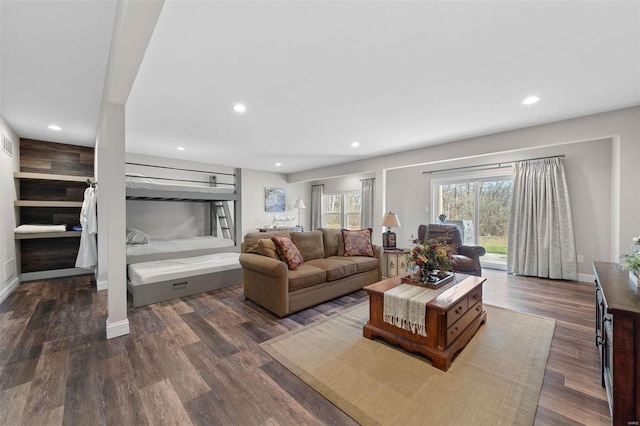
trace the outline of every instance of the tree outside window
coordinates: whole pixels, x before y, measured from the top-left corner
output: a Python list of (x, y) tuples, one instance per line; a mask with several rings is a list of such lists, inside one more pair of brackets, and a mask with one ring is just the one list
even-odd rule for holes
[(323, 227), (330, 228), (339, 229), (343, 228), (348, 229), (361, 229), (361, 203), (362, 195), (360, 191), (346, 191), (339, 193), (324, 193), (323, 198), (322, 219)]

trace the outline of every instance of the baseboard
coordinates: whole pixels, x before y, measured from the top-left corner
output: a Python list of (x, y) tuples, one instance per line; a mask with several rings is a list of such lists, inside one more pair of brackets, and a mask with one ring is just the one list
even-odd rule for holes
[(108, 280), (97, 280), (97, 289), (98, 291), (107, 290), (108, 288)]
[(129, 323), (128, 319), (127, 319), (110, 324), (107, 318), (106, 325), (106, 335), (107, 339), (110, 339), (126, 335), (128, 335), (130, 331), (129, 327)]
[(2, 303), (17, 287), (20, 281), (19, 281), (18, 277), (15, 277), (6, 287), (1, 290), (0, 291), (0, 303)]
[(94, 273), (93, 269), (71, 268), (61, 269), (41, 271), (22, 273), (20, 279), (21, 282), (37, 280), (41, 280), (73, 276), (89, 274), (93, 274)]

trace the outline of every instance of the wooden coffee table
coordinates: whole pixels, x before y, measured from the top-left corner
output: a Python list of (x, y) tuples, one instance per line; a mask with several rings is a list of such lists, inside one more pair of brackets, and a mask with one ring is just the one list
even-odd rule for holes
[(431, 360), (434, 367), (447, 371), (453, 359), (467, 344), (486, 320), (486, 313), (483, 308), (482, 299), (482, 288), (485, 278), (470, 276), (460, 282), (449, 285), (438, 295), (426, 304), (426, 337), (403, 329), (383, 321), (384, 297), (384, 292), (400, 285), (402, 274), (364, 287), (370, 297), (370, 318), (363, 330), (364, 337), (371, 339), (379, 337), (390, 343), (398, 345), (408, 351), (422, 354)]

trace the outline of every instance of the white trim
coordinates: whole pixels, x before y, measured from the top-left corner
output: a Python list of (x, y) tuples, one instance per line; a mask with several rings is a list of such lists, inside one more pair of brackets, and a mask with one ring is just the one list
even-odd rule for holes
[(110, 324), (108, 318), (106, 321), (106, 335), (107, 339), (110, 339), (126, 335), (128, 335), (130, 332), (128, 319), (123, 320)]
[(41, 271), (22, 273), (20, 277), (20, 282), (28, 281), (48, 279), (65, 277), (89, 274), (93, 274), (93, 269), (71, 268), (61, 269)]
[(108, 280), (97, 280), (97, 290), (100, 291), (107, 290), (108, 288)]
[(6, 287), (1, 290), (0, 291), (0, 303), (2, 303), (17, 287), (19, 283), (19, 281), (18, 277), (14, 277), (14, 278)]

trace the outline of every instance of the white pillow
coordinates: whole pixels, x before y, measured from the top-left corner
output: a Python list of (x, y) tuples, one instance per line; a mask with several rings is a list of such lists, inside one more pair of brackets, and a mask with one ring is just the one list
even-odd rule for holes
[(126, 229), (126, 240), (127, 244), (137, 245), (148, 244), (149, 242), (149, 236), (145, 233), (139, 230), (135, 229)]

